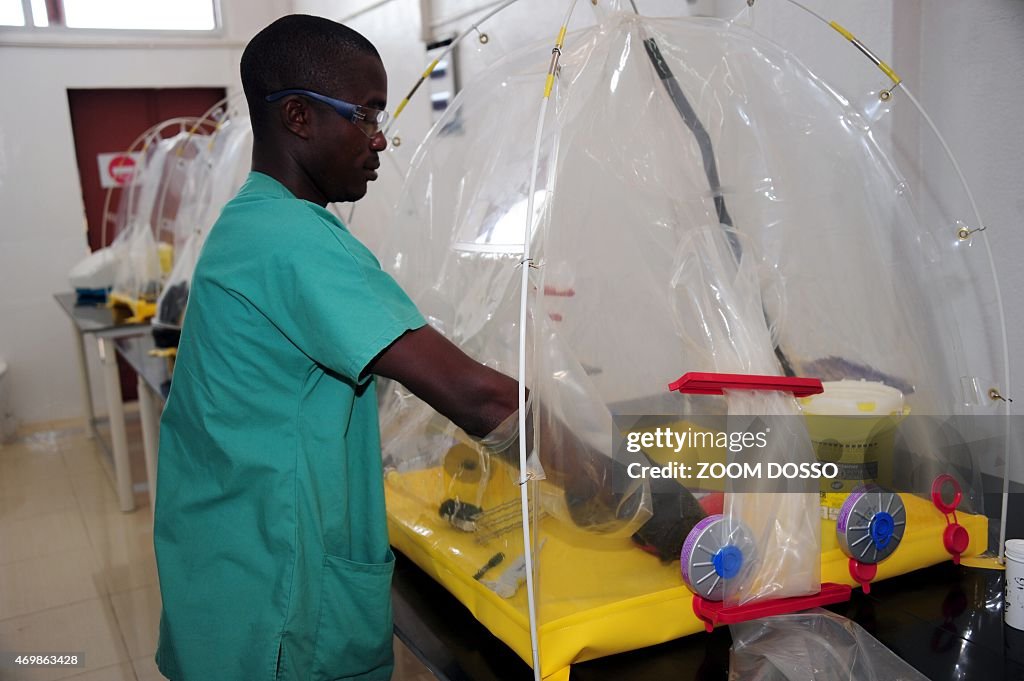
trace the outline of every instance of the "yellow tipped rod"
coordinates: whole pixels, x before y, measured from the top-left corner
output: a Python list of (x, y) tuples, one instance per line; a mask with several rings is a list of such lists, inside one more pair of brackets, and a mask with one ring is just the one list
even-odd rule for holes
[[(440, 62), (440, 57), (435, 59), (427, 68), (414, 85), (409, 92), (401, 101), (395, 111), (392, 120), (397, 119), (411, 98), (422, 84), (430, 75)], [(447, 50), (443, 55), (447, 55)]]
[(901, 83), (901, 79), (890, 66), (878, 57), (848, 30), (835, 21), (830, 21), (829, 25), (852, 44), (867, 57), (888, 77), (893, 81), (895, 87)]
[[(541, 100), (533, 149), (523, 240), (523, 256), (521, 263), (519, 334), (518, 344), (519, 358), (518, 367), (519, 457), (520, 471), (527, 472), (527, 431), (526, 376), (527, 328), (530, 281), (530, 271), (533, 266), (531, 251), (532, 227), (541, 148), (546, 114), (568, 25), (578, 0), (572, 0), (561, 26), (555, 46), (552, 51), (552, 58), (545, 84), (544, 96)], [(527, 473), (520, 481), (520, 510), (523, 521), (522, 527), (527, 594), (527, 611), (529, 620), (532, 664), (535, 681), (541, 681), (541, 668), (537, 614), (536, 591), (534, 580), (534, 544), (530, 529), (529, 491), (527, 483), (534, 477)]]
[[(879, 58), (848, 30), (835, 21), (829, 21), (816, 12), (796, 0), (786, 0), (791, 4), (814, 17), (823, 23), (831, 27), (857, 48), (863, 54), (868, 58), (893, 82), (893, 86), (887, 90), (883, 90), (879, 95), (882, 100), (888, 100), (891, 96), (893, 90), (901, 84), (901, 79), (889, 65)], [(748, 0), (748, 4), (752, 4), (752, 0)]]
[(410, 90), (397, 106), (384, 131), (386, 135), (423, 82), (430, 76), (440, 62), (445, 59), (464, 38), (478, 29), (480, 25), (518, 0), (507, 0), (486, 14), (455, 38), (447, 47), (444, 52), (429, 65)]
[(552, 58), (546, 81), (544, 93), (544, 98), (549, 98), (554, 85), (555, 75), (557, 71), (562, 48), (564, 44), (564, 40), (567, 32), (567, 26), (563, 25), (560, 30), (554, 47), (552, 50)]

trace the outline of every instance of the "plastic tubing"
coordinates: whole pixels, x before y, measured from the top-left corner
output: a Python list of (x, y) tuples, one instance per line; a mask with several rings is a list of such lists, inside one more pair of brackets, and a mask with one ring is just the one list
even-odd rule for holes
[[(985, 229), (976, 201), (957, 160), (942, 134), (924, 108), (914, 96), (906, 85), (885, 62), (881, 60), (848, 31), (835, 22), (831, 22), (795, 0), (787, 1), (834, 29), (861, 51), (895, 83), (893, 87), (902, 86), (903, 91), (936, 137), (950, 162), (967, 197), (978, 229)], [(993, 277), (993, 290), (995, 294), (1002, 347), (1003, 374), (1004, 389), (1008, 394), (1011, 390), (1010, 369), (1006, 324), (1000, 284), (991, 246), (985, 234), (979, 231)], [(1005, 420), (1004, 437), (1004, 462), (1001, 517), (998, 556), (999, 562), (1004, 562), (1004, 549), (1007, 520), (1011, 453), (1010, 449), (1011, 427), (1009, 417), (1008, 403), (1004, 402), (1000, 407)]]
[(533, 152), (523, 240), (523, 255), (521, 263), (521, 283), (519, 329), (518, 406), (519, 420), (519, 463), (522, 477), (519, 482), (521, 511), (524, 521), (522, 526), (533, 668), (535, 681), (541, 681), (541, 674), (537, 626), (537, 615), (532, 546), (531, 540), (528, 486), (529, 477), (525, 474), (527, 463), (526, 365), (528, 301), (530, 281), (532, 228), (534, 220), (534, 204), (541, 146), (545, 118), (569, 21), (578, 0), (571, 0), (553, 49), (537, 123)]

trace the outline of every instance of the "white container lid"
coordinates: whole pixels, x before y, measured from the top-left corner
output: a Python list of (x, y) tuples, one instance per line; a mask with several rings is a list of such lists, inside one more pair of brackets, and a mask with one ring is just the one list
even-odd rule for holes
[(1005, 541), (1005, 547), (1004, 554), (1006, 558), (1011, 559), (1017, 562), (1024, 562), (1024, 539), (1010, 539)]
[(824, 415), (884, 416), (903, 413), (904, 399), (902, 392), (883, 383), (863, 380), (843, 380), (823, 382), (824, 392), (800, 400), (804, 412), (808, 414)]

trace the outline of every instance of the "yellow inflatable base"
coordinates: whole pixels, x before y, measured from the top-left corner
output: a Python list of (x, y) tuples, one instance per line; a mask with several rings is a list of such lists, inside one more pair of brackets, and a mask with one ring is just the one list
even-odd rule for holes
[[(704, 625), (692, 612), (692, 594), (681, 580), (679, 561), (666, 565), (635, 547), (630, 539), (607, 540), (575, 530), (546, 516), (539, 521), (540, 552), (537, 591), (541, 676), (547, 681), (567, 681), (571, 664), (649, 646), (703, 631)], [(437, 514), (440, 468), (388, 475), (386, 487), (390, 542), (449, 591), (474, 614), (477, 619), (531, 665), (532, 658), (525, 586), (511, 598), (503, 598), (472, 576), (495, 555), (495, 546), (474, 541), (473, 534), (456, 529)], [(949, 560), (941, 539), (947, 520), (927, 499), (902, 494), (908, 517), (906, 533), (896, 553), (878, 566), (878, 581)], [(834, 520), (822, 520), (822, 581), (857, 585), (848, 573), (848, 560), (837, 545)], [(987, 518), (958, 513), (958, 520), (968, 531), (972, 540), (964, 556), (976, 556), (986, 549)], [(487, 578), (500, 574), (511, 558), (487, 572)]]

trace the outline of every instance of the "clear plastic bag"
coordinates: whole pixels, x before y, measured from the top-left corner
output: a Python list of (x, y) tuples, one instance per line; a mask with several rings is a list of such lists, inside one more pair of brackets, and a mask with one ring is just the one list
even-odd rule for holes
[(173, 138), (156, 141), (145, 150), (142, 166), (137, 172), (135, 181), (123, 194), (117, 218), (119, 230), (110, 248), (116, 255), (118, 263), (110, 295), (110, 302), (127, 308), (133, 318), (141, 322), (151, 316), (150, 307), (154, 307), (161, 286), (162, 270), (153, 219), (154, 212), (160, 199), (160, 181), (169, 158), (181, 135)]
[(174, 265), (175, 252), (188, 240), (189, 231), (181, 230), (181, 225), (188, 224), (194, 207), (190, 200), (205, 183), (209, 137), (184, 131), (166, 139), (157, 138), (144, 149), (142, 168), (129, 191), (125, 192), (118, 221), (125, 229), (117, 235), (113, 246), (120, 261), (110, 296), (111, 302), (131, 310), (131, 321), (146, 321), (155, 314), (159, 294)]
[[(775, 304), (771, 312), (761, 296), (765, 286), (753, 244), (725, 224), (695, 229), (681, 244), (672, 283), (679, 296), (676, 306), (678, 332), (701, 367), (724, 373), (775, 375), (782, 374), (772, 330), (782, 307)], [(754, 544), (756, 556), (746, 557), (756, 563), (725, 584), (724, 599), (729, 605), (741, 605), (762, 599), (814, 594), (820, 590), (820, 531), (818, 495), (802, 481), (782, 481), (775, 479), (737, 486), (728, 482), (725, 510), (729, 537), (740, 527)], [(795, 399), (782, 392), (725, 391), (729, 432), (746, 432), (757, 417), (767, 417), (774, 428), (765, 447), (729, 453), (729, 463), (772, 464), (810, 464), (816, 460)]]
[(205, 239), (225, 204), (237, 191), (247, 175), (251, 152), (252, 130), (248, 117), (240, 116), (222, 121), (211, 138), (204, 138), (203, 151), (182, 169), (184, 175), (178, 208), (171, 227), (175, 243), (174, 265), (166, 280), (158, 300), (153, 321), (155, 339), (159, 347), (176, 347), (184, 317), (192, 277)]
[(926, 677), (897, 656), (855, 623), (841, 616), (823, 609), (815, 609), (806, 612), (770, 617), (730, 626), (733, 642), (730, 654), (729, 681), (928, 681)]
[[(818, 492), (809, 488), (806, 480), (777, 478), (756, 481), (753, 489), (735, 490), (732, 482), (727, 483), (725, 513), (730, 526), (742, 525), (757, 546), (755, 564), (741, 579), (725, 581), (724, 600), (728, 605), (742, 605), (760, 600), (815, 594), (821, 590), (821, 528)], [(803, 420), (797, 419), (798, 409), (792, 396), (775, 392), (727, 392), (730, 432), (746, 432), (750, 420), (743, 415), (769, 417), (772, 431), (765, 447), (730, 455), (731, 460), (743, 458), (765, 465), (814, 463), (815, 458)]]

